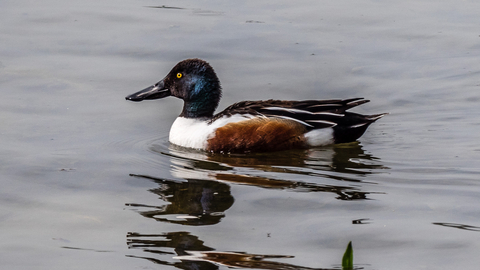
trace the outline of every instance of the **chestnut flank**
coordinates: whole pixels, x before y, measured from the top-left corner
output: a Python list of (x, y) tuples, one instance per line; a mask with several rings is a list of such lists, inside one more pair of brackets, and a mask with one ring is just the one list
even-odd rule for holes
[(275, 151), (305, 147), (303, 134), (307, 131), (304, 126), (294, 121), (277, 118), (254, 118), (256, 119), (242, 121), (234, 123), (230, 123), (217, 129), (213, 137), (207, 140), (207, 150), (214, 152), (256, 152)]

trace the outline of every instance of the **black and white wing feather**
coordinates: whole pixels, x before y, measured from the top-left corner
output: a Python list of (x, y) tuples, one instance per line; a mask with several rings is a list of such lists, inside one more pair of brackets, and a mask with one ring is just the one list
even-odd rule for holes
[(224, 116), (228, 116), (236, 114), (245, 114), (262, 116), (267, 117), (276, 117), (291, 120), (300, 123), (305, 126), (307, 130), (332, 127), (343, 124), (354, 125), (369, 124), (384, 115), (370, 116), (364, 116), (348, 112), (349, 109), (360, 105), (370, 101), (362, 98), (354, 98), (344, 100), (316, 100), (294, 101), (271, 100), (259, 101), (245, 101), (233, 104), (221, 112), (214, 116), (213, 121)]

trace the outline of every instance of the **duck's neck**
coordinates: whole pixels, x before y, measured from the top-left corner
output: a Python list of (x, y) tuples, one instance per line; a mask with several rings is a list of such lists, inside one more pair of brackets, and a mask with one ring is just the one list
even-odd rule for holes
[(189, 91), (189, 96), (183, 98), (184, 102), (184, 106), (181, 114), (180, 115), (181, 117), (190, 118), (212, 118), (215, 110), (219, 103), (221, 96), (221, 89), (220, 84), (215, 74), (209, 80), (204, 77), (199, 77), (193, 78)]
[(203, 100), (201, 101), (185, 101), (184, 104), (182, 112), (179, 116), (186, 118), (212, 118), (215, 110), (218, 104), (218, 101), (215, 105), (212, 101), (208, 100)]

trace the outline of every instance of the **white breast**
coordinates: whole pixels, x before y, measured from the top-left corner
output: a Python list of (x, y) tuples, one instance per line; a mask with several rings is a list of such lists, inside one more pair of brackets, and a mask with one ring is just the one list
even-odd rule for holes
[(172, 125), (169, 135), (169, 141), (174, 144), (185, 147), (199, 149), (206, 149), (207, 145), (207, 140), (213, 136), (216, 129), (228, 123), (237, 122), (241, 121), (246, 120), (253, 117), (250, 115), (237, 115), (229, 117), (224, 117), (217, 120), (210, 124), (204, 121), (197, 119), (191, 118), (177, 117), (177, 118)]

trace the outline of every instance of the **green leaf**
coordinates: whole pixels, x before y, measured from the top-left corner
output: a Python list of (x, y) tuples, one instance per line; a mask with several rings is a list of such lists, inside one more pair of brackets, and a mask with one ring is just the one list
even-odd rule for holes
[(353, 269), (353, 250), (351, 241), (350, 241), (344, 254), (342, 261), (342, 269), (345, 270), (349, 270)]

